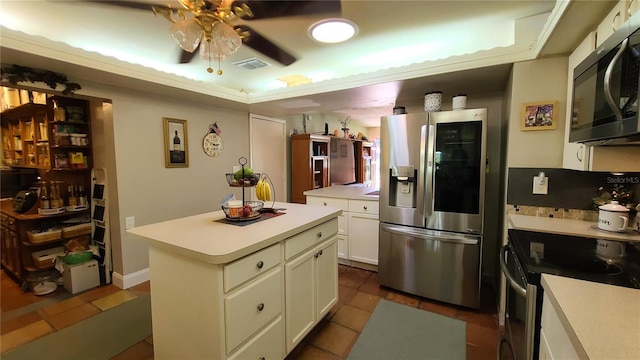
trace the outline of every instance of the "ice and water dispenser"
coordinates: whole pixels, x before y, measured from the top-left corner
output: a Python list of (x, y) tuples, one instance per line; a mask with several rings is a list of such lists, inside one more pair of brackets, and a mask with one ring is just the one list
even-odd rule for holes
[(394, 166), (389, 169), (389, 206), (416, 208), (417, 198), (416, 194), (417, 186), (417, 170), (412, 166)]

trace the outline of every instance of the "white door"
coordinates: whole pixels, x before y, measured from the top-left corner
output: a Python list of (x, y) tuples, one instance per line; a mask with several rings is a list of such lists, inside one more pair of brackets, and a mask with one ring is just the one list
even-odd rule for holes
[(255, 114), (250, 114), (250, 162), (253, 169), (258, 172), (267, 174), (273, 183), (273, 190), (275, 194), (275, 200), (279, 201), (286, 202), (288, 198), (286, 149), (286, 121)]

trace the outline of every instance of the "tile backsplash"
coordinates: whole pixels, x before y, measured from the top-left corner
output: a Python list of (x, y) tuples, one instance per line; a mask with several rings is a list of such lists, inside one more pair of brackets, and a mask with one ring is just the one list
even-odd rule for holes
[(598, 211), (594, 210), (588, 210), (572, 209), (560, 208), (544, 207), (521, 205), (515, 205), (507, 204), (507, 213), (512, 214), (545, 217), (549, 217), (563, 219), (569, 219), (597, 222), (598, 218)]
[[(603, 186), (610, 192), (614, 184), (622, 184), (626, 191), (631, 191), (633, 203), (640, 204), (640, 173), (636, 172), (619, 175), (615, 175), (609, 172), (589, 172), (552, 168), (509, 168), (508, 177), (507, 200), (507, 213), (510, 214), (580, 220), (597, 223), (599, 212), (593, 201), (599, 187)], [(543, 170), (548, 178), (548, 194), (544, 195), (532, 194), (533, 177)], [(630, 211), (629, 227), (636, 228), (636, 211)]]

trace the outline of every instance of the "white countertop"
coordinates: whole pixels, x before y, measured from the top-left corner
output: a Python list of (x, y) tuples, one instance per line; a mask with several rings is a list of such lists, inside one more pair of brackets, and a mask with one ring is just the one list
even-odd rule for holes
[(274, 208), (286, 208), (285, 214), (243, 226), (219, 222), (215, 221), (226, 218), (222, 210), (138, 227), (127, 230), (129, 238), (144, 241), (151, 246), (157, 247), (205, 262), (217, 264), (227, 263), (271, 245), (338, 216), (342, 211), (336, 208), (297, 204), (276, 202)]
[(511, 228), (530, 231), (568, 235), (578, 236), (608, 240), (640, 242), (640, 233), (629, 229), (625, 232), (613, 232), (601, 230), (593, 227), (596, 223), (582, 220), (562, 219), (522, 215), (509, 214), (508, 216)]
[(586, 281), (546, 274), (542, 274), (542, 285), (559, 316), (563, 326), (567, 332), (572, 343), (578, 354), (592, 360), (635, 359), (640, 358), (640, 290)]
[(310, 196), (340, 198), (358, 200), (366, 200), (379, 201), (379, 194), (371, 195), (367, 195), (367, 193), (379, 191), (377, 189), (368, 187), (363, 184), (355, 184), (353, 185), (338, 185), (312, 190), (305, 191), (303, 195)]

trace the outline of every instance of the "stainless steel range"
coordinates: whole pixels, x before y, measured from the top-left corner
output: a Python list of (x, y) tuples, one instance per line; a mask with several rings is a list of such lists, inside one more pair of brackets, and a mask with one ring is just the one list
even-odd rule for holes
[(640, 250), (631, 243), (622, 243), (623, 247), (619, 254), (624, 256), (603, 257), (599, 247), (602, 241), (597, 239), (510, 229), (508, 233), (509, 243), (501, 248), (500, 260), (502, 272), (507, 280), (505, 326), (498, 345), (499, 359), (510, 359), (512, 355), (517, 360), (539, 358), (538, 348), (540, 339), (540, 327), (543, 292), (541, 284), (541, 274), (545, 273), (620, 286), (640, 289)]

